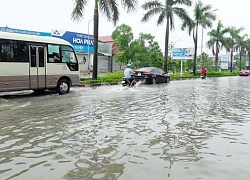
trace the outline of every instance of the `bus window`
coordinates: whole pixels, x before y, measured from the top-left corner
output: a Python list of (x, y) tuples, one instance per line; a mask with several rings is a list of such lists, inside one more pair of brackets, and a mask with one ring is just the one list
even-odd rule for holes
[(0, 50), (1, 48), (0, 56), (0, 60), (3, 61), (10, 61), (12, 60), (11, 51), (11, 41), (7, 40), (1, 40), (0, 43), (0, 47), (1, 45)]
[(77, 63), (77, 60), (75, 56), (74, 52), (72, 48), (67, 46), (61, 46), (62, 56), (62, 62), (69, 63)]
[(44, 47), (40, 47), (38, 48), (39, 54), (39, 67), (45, 67), (44, 62)]
[(28, 58), (27, 43), (23, 41), (18, 41), (4, 40), (0, 40), (0, 60), (3, 61), (20, 62), (28, 62)]
[(54, 62), (56, 63), (61, 62), (59, 47), (61, 46), (57, 45), (53, 45), (49, 44), (48, 47), (48, 62)]
[(13, 61), (18, 62), (28, 62), (28, 58), (27, 43), (22, 41), (14, 41), (13, 46), (13, 51), (14, 53), (13, 57)]
[(36, 47), (31, 47), (31, 67), (37, 67), (36, 62)]

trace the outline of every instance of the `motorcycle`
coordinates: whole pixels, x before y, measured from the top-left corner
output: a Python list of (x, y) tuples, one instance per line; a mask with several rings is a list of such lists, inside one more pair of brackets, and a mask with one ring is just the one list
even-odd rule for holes
[(136, 81), (135, 81), (131, 83), (129, 81), (127, 78), (123, 77), (122, 80), (122, 86), (126, 87), (124, 86), (129, 87), (134, 87), (136, 83)]
[(201, 74), (200, 78), (201, 76), (201, 79), (205, 79), (206, 77), (206, 75), (205, 74)]

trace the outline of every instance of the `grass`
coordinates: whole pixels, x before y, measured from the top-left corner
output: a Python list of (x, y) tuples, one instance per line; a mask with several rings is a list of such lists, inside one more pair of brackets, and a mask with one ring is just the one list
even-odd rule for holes
[[(104, 76), (98, 76), (97, 80), (92, 80), (92, 78), (81, 78), (81, 84), (89, 84), (108, 83), (112, 83), (121, 82), (123, 76), (123, 71), (119, 71), (112, 73), (108, 73)], [(207, 77), (216, 77), (233, 76), (238, 76), (240, 71), (236, 70), (232, 72), (228, 71), (221, 71), (223, 72), (213, 71), (207, 72)], [(198, 71), (196, 76), (195, 76), (191, 73), (183, 73), (182, 75), (180, 74), (170, 74), (171, 79), (181, 79), (194, 78), (198, 78), (200, 77), (200, 73)]]

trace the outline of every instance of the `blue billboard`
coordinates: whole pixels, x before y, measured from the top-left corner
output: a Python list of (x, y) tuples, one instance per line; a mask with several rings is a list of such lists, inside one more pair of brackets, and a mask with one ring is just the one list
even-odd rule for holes
[(40, 32), (27, 30), (15, 29), (7, 27), (0, 27), (0, 31), (5, 32), (15, 33), (24, 34), (32, 35), (43, 36), (51, 36), (51, 33), (44, 32)]
[(192, 59), (194, 51), (194, 49), (192, 48), (173, 48), (171, 52), (172, 56), (172, 59), (183, 60), (188, 59)]
[(76, 52), (91, 53), (93, 53), (94, 39), (93, 35), (84, 34), (80, 33), (67, 31), (63, 30), (60, 30), (52, 29), (51, 35), (54, 37), (57, 37), (65, 40), (72, 44)]

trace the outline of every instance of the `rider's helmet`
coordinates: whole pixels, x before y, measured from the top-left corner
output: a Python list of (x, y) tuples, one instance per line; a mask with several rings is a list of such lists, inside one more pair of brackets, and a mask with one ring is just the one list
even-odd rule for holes
[(127, 67), (131, 67), (131, 64), (127, 64)]

